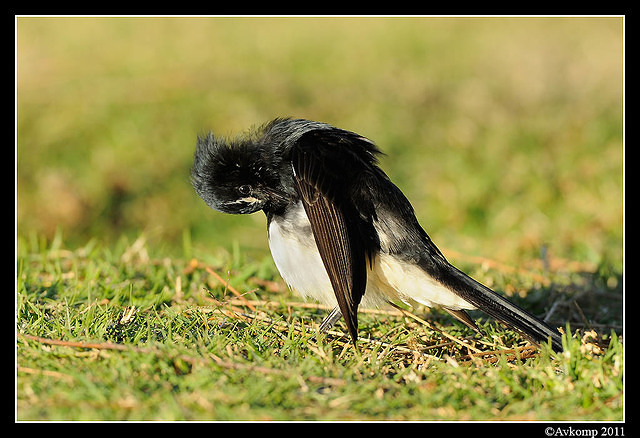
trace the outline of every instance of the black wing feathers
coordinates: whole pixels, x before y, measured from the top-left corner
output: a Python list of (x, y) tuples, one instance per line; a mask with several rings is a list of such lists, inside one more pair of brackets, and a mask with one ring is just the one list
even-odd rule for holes
[(366, 266), (367, 260), (374, 250), (375, 242), (369, 241), (363, 231), (372, 225), (363, 218), (349, 198), (350, 187), (357, 176), (348, 162), (358, 158), (349, 149), (352, 144), (338, 144), (329, 131), (320, 130), (310, 132), (302, 136), (292, 150), (291, 158), (295, 182), (311, 225), (317, 246), (332, 285), (341, 312), (353, 341), (357, 341), (357, 309), (366, 289), (367, 271)]

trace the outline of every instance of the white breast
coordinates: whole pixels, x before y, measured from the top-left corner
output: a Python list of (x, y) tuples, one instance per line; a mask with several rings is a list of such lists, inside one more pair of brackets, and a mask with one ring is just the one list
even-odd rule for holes
[(311, 298), (325, 305), (336, 306), (337, 302), (327, 273), (318, 251), (311, 229), (311, 225), (301, 204), (297, 204), (292, 212), (287, 215), (287, 222), (280, 217), (273, 218), (269, 225), (269, 246), (276, 266), (286, 283), (305, 298)]

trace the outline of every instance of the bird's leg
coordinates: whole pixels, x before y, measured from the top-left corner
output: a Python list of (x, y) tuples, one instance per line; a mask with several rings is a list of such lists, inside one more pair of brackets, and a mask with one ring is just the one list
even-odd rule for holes
[(324, 319), (319, 326), (318, 330), (320, 333), (324, 333), (330, 329), (342, 316), (341, 312), (339, 307), (335, 307)]

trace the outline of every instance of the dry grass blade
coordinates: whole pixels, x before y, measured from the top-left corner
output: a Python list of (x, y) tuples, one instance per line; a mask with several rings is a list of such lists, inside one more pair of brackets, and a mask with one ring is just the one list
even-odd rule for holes
[(502, 356), (504, 356), (508, 363), (518, 358), (523, 359), (539, 356), (539, 349), (535, 346), (529, 345), (527, 346), (510, 349), (495, 350), (479, 352), (480, 353), (473, 353), (457, 358), (458, 361), (468, 365), (478, 359), (480, 359), (485, 363), (494, 363), (499, 361)]
[(389, 303), (394, 307), (407, 316), (413, 319), (432, 330), (441, 333), (445, 337), (458, 344), (476, 353), (481, 353), (481, 350), (478, 349), (464, 341), (452, 336), (440, 329), (439, 329), (416, 315), (392, 303)]
[(130, 350), (134, 350), (142, 352), (150, 350), (120, 344), (110, 343), (111, 342), (102, 343), (74, 341), (68, 341), (45, 338), (37, 336), (25, 334), (18, 334), (18, 337), (20, 337), (44, 344), (76, 348), (93, 349), (102, 349), (126, 351)]
[(45, 376), (51, 377), (62, 380), (66, 382), (70, 383), (74, 381), (74, 377), (70, 375), (62, 373), (55, 371), (38, 369), (27, 367), (17, 366), (17, 371), (20, 372), (30, 374), (37, 374)]
[(229, 290), (241, 300), (244, 302), (247, 307), (254, 311), (256, 310), (254, 306), (247, 301), (245, 297), (234, 288), (218, 274), (214, 270), (209, 267), (204, 268), (208, 273), (212, 275), (225, 286), (225, 288)]

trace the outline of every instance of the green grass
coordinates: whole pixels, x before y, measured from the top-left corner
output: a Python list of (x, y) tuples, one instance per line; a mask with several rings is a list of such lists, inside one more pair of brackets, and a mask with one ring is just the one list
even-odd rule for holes
[[(511, 350), (526, 345), (518, 336), (488, 320), (480, 320), (486, 336), (478, 337), (443, 314), (422, 309), (417, 312), (428, 324), (395, 312), (360, 315), (361, 340), (354, 349), (341, 323), (326, 336), (316, 336), (315, 327), (328, 310), (304, 305), (283, 285), (270, 261), (220, 260), (216, 266), (179, 258), (155, 258), (142, 239), (131, 243), (123, 239), (111, 249), (92, 242), (71, 252), (58, 240), (45, 247), (41, 242), (22, 242), (18, 262), (17, 327), (17, 420), (609, 420), (622, 420), (623, 359), (622, 344), (614, 329), (599, 328), (606, 349), (593, 351), (594, 343), (582, 342), (580, 333), (566, 339), (567, 353), (554, 354), (547, 345), (531, 357), (523, 350), (520, 360)], [(579, 280), (560, 272), (552, 275), (558, 300), (576, 299), (587, 290), (609, 301), (621, 299), (619, 287), (609, 288), (602, 272)], [(535, 296), (549, 296), (547, 287), (532, 292), (527, 304), (536, 307)], [(502, 290), (499, 271), (488, 270), (481, 279), (495, 279)], [(522, 272), (510, 281), (525, 283), (535, 272)], [(468, 357), (472, 351), (493, 352), (486, 356)], [(581, 302), (584, 311), (591, 312), (587, 302)], [(208, 272), (207, 268), (218, 274), (223, 282)], [(615, 311), (607, 320), (615, 321)]]
[[(16, 257), (17, 419), (404, 419), (621, 420), (623, 416), (623, 115), (622, 18), (323, 18), (319, 19), (161, 18), (55, 18), (21, 17), (17, 19), (17, 252)], [(570, 325), (569, 354), (554, 355), (548, 351), (521, 360), (469, 357), (470, 350), (493, 351), (525, 346), (519, 336), (484, 319), (481, 324), (488, 336), (477, 338), (441, 313), (418, 308), (414, 314), (431, 324), (392, 312), (362, 315), (359, 349), (350, 347), (340, 325), (329, 336), (316, 340), (314, 329), (327, 310), (304, 304), (283, 285), (267, 250), (264, 215), (232, 216), (212, 212), (195, 194), (188, 179), (197, 135), (210, 130), (227, 136), (282, 115), (326, 121), (369, 137), (387, 154), (380, 164), (411, 201), (424, 228), (455, 265), (558, 326)], [(582, 337), (592, 328), (609, 347), (590, 355)], [(227, 288), (207, 268), (231, 282)], [(249, 308), (230, 288), (254, 303)]]

